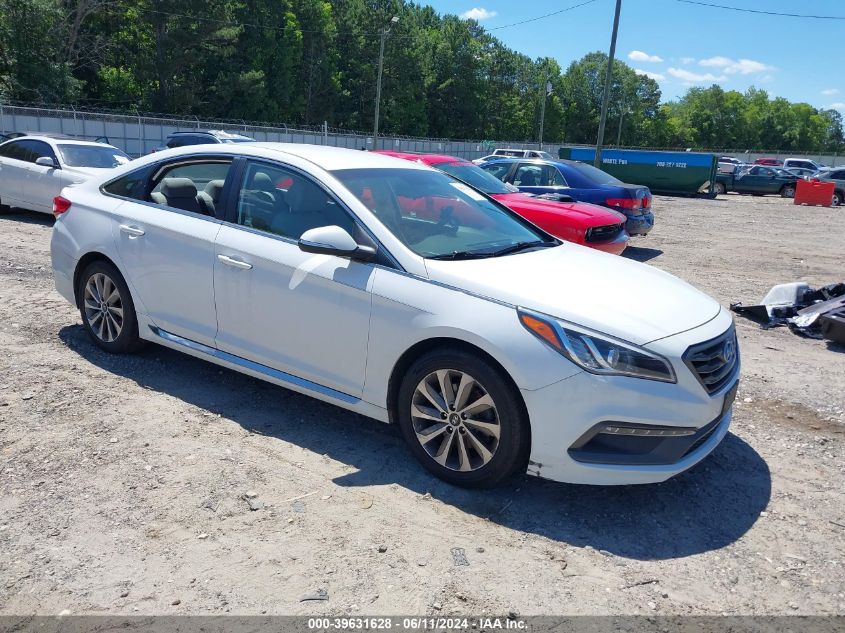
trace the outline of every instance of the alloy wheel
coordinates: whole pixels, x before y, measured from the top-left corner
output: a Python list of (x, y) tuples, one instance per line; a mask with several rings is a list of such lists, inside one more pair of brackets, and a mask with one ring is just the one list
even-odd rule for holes
[(421, 380), (415, 390), (411, 403), (411, 420), (416, 438), (429, 456), (440, 465), (453, 471), (468, 472), (480, 469), (492, 460), (499, 445), (501, 429), (498, 411), (492, 397), (478, 381), (468, 374), (457, 370), (443, 369), (431, 373)]
[(108, 343), (118, 338), (123, 330), (124, 318), (123, 302), (118, 289), (113, 280), (106, 275), (98, 272), (91, 276), (86, 284), (83, 298), (85, 318), (91, 330), (100, 340)]

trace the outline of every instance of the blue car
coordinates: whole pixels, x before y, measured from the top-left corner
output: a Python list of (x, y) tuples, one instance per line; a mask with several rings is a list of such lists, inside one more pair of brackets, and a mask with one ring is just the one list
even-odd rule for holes
[(546, 197), (567, 196), (573, 200), (601, 205), (622, 213), (627, 217), (625, 228), (629, 235), (645, 235), (653, 228), (654, 218), (651, 210), (652, 196), (650, 190), (645, 186), (626, 184), (607, 173), (590, 165), (575, 161), (561, 160), (496, 159), (479, 166), (503, 181), (517, 186), (520, 191)]

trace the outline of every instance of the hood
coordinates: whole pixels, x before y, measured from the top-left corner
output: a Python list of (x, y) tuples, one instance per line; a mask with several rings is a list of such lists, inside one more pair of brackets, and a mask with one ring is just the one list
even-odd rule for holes
[(458, 261), (424, 260), (431, 280), (465, 289), (478, 294), (554, 316), (640, 345), (694, 328), (714, 318), (722, 308), (718, 302), (676, 277), (651, 266), (570, 243), (561, 246), (494, 258)]
[(524, 193), (511, 193), (507, 194), (497, 194), (492, 197), (514, 211), (561, 212), (566, 212), (567, 216), (580, 218), (586, 226), (599, 226), (624, 223), (627, 219), (624, 215), (601, 206), (582, 202), (560, 202), (540, 199)]

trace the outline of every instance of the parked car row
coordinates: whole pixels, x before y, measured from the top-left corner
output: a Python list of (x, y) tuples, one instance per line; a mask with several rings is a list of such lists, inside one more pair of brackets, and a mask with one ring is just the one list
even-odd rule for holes
[(481, 168), (501, 180), (517, 187), (519, 191), (548, 197), (552, 199), (564, 197), (605, 207), (626, 215), (625, 229), (629, 235), (646, 235), (654, 226), (654, 217), (651, 209), (652, 197), (650, 190), (646, 187), (624, 183), (607, 173), (590, 165), (576, 161), (503, 158), (482, 163)]
[[(165, 150), (124, 164), (65, 190), (53, 202), (52, 266), (58, 292), (79, 309), (83, 325), (96, 345), (113, 354), (133, 351), (146, 341), (157, 343), (398, 426), (414, 454), (428, 470), (447, 481), (466, 486), (491, 485), (518, 471), (559, 481), (598, 484), (646, 483), (665, 480), (707, 457), (727, 433), (738, 382), (739, 356), (731, 315), (715, 301), (669, 274), (644, 264), (559, 240), (529, 219), (590, 245), (588, 230), (596, 226), (620, 227), (619, 209), (649, 209), (650, 194), (615, 183), (601, 183), (601, 207), (539, 199), (512, 189), (530, 186), (522, 175), (559, 167), (556, 161), (508, 159), (504, 184), (465, 161), (444, 156), (395, 156), (318, 146), (263, 143), (222, 143)], [(563, 171), (566, 185), (547, 183), (552, 197), (592, 189)], [(567, 227), (552, 216), (561, 211), (579, 220)]]
[[(380, 153), (428, 165), (447, 173), (493, 198), (554, 236), (564, 240), (584, 245), (615, 254), (621, 253), (628, 243), (629, 237), (625, 229), (625, 215), (595, 205), (573, 201), (549, 200), (523, 193), (516, 187), (502, 181), (470, 162), (451, 156), (380, 151)], [(420, 210), (417, 215), (440, 213), (440, 209)], [(458, 208), (451, 211), (460, 222), (464, 209)]]

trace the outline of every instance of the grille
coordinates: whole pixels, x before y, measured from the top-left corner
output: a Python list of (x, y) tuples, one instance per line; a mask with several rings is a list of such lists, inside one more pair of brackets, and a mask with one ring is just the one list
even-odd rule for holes
[(586, 242), (599, 242), (611, 240), (617, 237), (623, 229), (623, 224), (614, 224), (612, 225), (608, 225), (589, 228), (586, 233)]
[(733, 324), (726, 332), (712, 340), (692, 346), (688, 349), (683, 358), (685, 362), (710, 395), (719, 390), (731, 381), (734, 376), (739, 363), (739, 349)]

